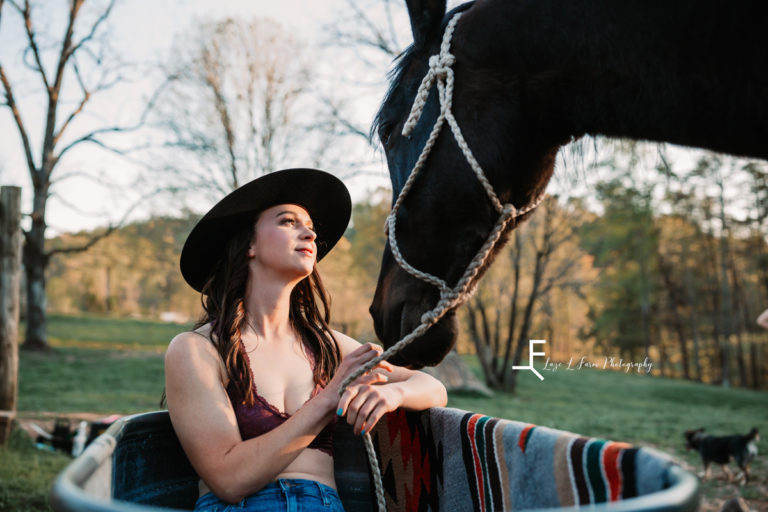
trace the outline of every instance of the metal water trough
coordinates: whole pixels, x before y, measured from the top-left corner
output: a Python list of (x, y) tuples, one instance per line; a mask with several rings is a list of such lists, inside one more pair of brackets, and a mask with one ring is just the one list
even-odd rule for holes
[[(59, 475), (54, 484), (51, 495), (52, 508), (57, 512), (144, 512), (192, 509), (198, 496), (198, 477), (186, 457), (172, 428), (167, 411), (159, 411), (121, 418), (97, 439)], [(366, 456), (360, 437), (354, 436), (345, 422), (339, 422), (335, 435), (335, 470), (339, 493), (348, 512), (376, 510)], [(589, 505), (588, 510), (599, 512), (693, 512), (699, 509), (699, 483), (694, 476), (673, 464), (665, 471), (666, 488), (653, 493), (621, 501)], [(440, 510), (459, 510), (446, 503), (440, 506)], [(552, 511), (577, 510), (573, 507), (545, 509)]]

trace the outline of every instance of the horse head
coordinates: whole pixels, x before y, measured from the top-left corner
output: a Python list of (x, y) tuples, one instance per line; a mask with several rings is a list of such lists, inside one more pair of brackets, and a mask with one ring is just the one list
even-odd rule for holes
[[(430, 56), (438, 54), (446, 25), (456, 13), (463, 12), (454, 32), (449, 52), (453, 55), (454, 86), (452, 111), (467, 143), (501, 202), (523, 208), (542, 193), (552, 174), (557, 150), (569, 137), (552, 135), (530, 109), (529, 90), (516, 72), (525, 63), (516, 61), (497, 39), (507, 28), (486, 13), (494, 2), (465, 3), (446, 15), (446, 1), (412, 0), (408, 6), (414, 42), (400, 57), (391, 78), (390, 88), (377, 115), (373, 130), (383, 146), (390, 172), (394, 199), (399, 196), (440, 114), (440, 104), (436, 87), (431, 87), (418, 122), (406, 136), (403, 129), (423, 78), (430, 69)], [(444, 124), (423, 167), (396, 212), (397, 243), (405, 260), (418, 270), (434, 275), (454, 286), (491, 231), (499, 215), (459, 147), (450, 129)], [(404, 271), (393, 257), (392, 240), (388, 240), (384, 252), (378, 284), (370, 310), (377, 334), (387, 349), (419, 324), (423, 313), (433, 308), (441, 296), (438, 289)], [(391, 359), (395, 363), (418, 367), (436, 365), (451, 350), (457, 338), (457, 323), (454, 310)], [(507, 233), (522, 220), (524, 215), (509, 224)]]
[[(406, 262), (454, 286), (496, 222), (499, 215), (445, 123), (411, 188), (405, 185), (440, 113), (440, 101), (433, 85), (427, 94), (421, 85), (424, 75), (453, 76), (452, 112), (465, 140), (500, 202), (522, 209), (542, 193), (552, 174), (557, 151), (562, 145), (585, 134), (669, 142), (740, 155), (768, 159), (768, 72), (762, 57), (768, 44), (768, 33), (761, 29), (768, 17), (766, 2), (750, 0), (727, 6), (716, 0), (643, 4), (605, 0), (479, 0), (459, 6), (446, 16), (444, 0), (413, 0), (407, 2), (414, 42), (400, 57), (373, 127), (386, 153), (395, 199), (405, 187), (408, 193), (395, 204), (396, 241), (388, 240), (371, 312), (377, 334), (388, 348), (419, 324), (423, 313), (432, 309), (441, 295), (436, 288), (403, 271), (392, 256), (396, 244)], [(437, 364), (454, 345), (457, 332), (455, 315), (451, 312), (393, 358), (393, 362), (417, 366)], [(446, 27), (458, 11), (462, 13), (453, 30), (449, 56), (437, 57)], [(410, 113), (416, 95), (421, 113), (414, 127)], [(512, 230), (524, 216), (506, 225)]]

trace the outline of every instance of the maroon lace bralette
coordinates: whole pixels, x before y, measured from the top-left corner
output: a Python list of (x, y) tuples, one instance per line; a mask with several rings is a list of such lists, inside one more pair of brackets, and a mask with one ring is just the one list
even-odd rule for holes
[[(242, 439), (247, 440), (269, 432), (283, 423), (291, 416), (279, 410), (259, 394), (254, 381), (253, 390), (255, 398), (254, 406), (250, 406), (245, 403), (245, 399), (234, 384), (230, 382), (226, 390), (233, 407)], [(333, 431), (336, 421), (335, 414), (332, 420), (328, 422), (321, 432), (320, 432), (307, 447), (316, 449), (333, 456)], [(318, 383), (313, 390), (308, 400), (314, 397), (322, 388)], [(240, 349), (245, 356), (249, 367), (251, 373), (250, 364), (247, 354), (241, 344)], [(314, 368), (314, 361), (311, 355), (309, 356)]]

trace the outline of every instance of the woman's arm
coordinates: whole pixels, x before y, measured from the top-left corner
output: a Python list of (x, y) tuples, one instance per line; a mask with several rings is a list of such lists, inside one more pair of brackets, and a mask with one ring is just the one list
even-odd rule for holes
[[(223, 384), (226, 380), (224, 367), (216, 350), (208, 340), (195, 333), (182, 333), (172, 340), (165, 357), (166, 388), (168, 408), (175, 431), (191, 463), (207, 486), (223, 501), (234, 503), (266, 486), (303, 451), (322, 430), (334, 413), (338, 402), (337, 397), (321, 393), (303, 406), (280, 426), (267, 433), (244, 442), (240, 436), (236, 418)], [(350, 355), (349, 360), (339, 373), (366, 362), (377, 355), (372, 348), (364, 346)]]
[[(349, 386), (340, 399), (337, 413), (341, 416), (345, 415), (349, 424), (353, 425), (355, 433), (369, 432), (384, 415), (400, 407), (412, 410), (423, 410), (428, 408), (445, 406), (447, 402), (447, 393), (443, 384), (433, 377), (423, 372), (411, 370), (397, 366), (388, 364), (373, 371), (367, 379), (360, 379)], [(343, 354), (353, 351), (360, 346), (359, 342), (340, 333), (334, 332)], [(377, 347), (379, 353), (383, 350)]]

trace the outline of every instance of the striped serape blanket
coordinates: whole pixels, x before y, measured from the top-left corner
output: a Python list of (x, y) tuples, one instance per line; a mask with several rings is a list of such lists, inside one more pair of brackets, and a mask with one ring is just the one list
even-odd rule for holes
[(670, 458), (651, 449), (634, 447), (627, 444), (582, 436), (546, 427), (495, 418), (450, 408), (435, 408), (421, 412), (395, 411), (379, 422), (373, 433), (381, 468), (389, 511), (503, 511), (582, 506), (623, 500), (656, 492), (667, 487), (667, 469), (672, 463)]

